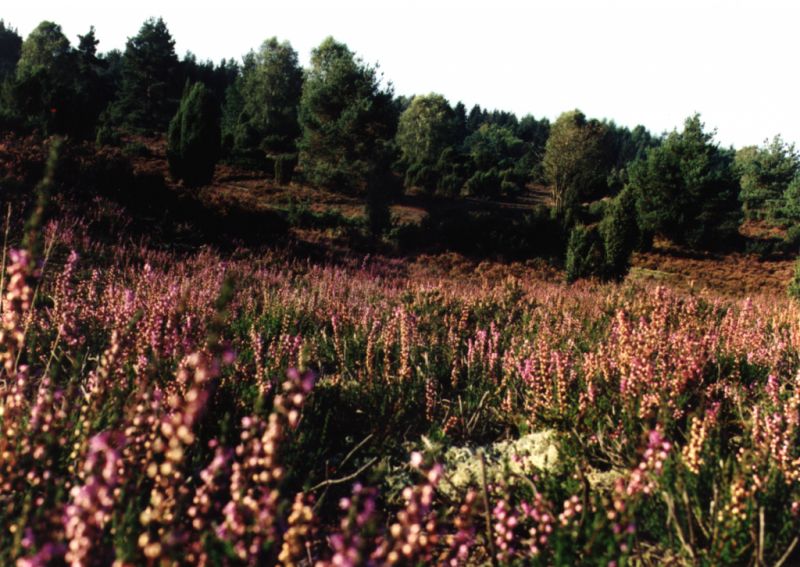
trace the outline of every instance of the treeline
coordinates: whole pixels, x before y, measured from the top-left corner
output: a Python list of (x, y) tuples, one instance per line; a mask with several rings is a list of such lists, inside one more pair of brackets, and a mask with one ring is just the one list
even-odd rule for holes
[[(788, 226), (787, 251), (797, 246), (800, 215), (800, 158), (794, 146), (776, 138), (760, 147), (720, 148), (697, 115), (687, 119), (682, 130), (656, 136), (640, 125), (632, 130), (609, 121), (590, 119), (578, 110), (565, 112), (554, 121), (451, 103), (439, 94), (397, 97), (376, 66), (365, 63), (344, 44), (329, 37), (312, 51), (309, 68), (303, 69), (291, 44), (272, 38), (237, 61), (199, 62), (191, 53), (179, 60), (170, 34), (162, 19), (149, 19), (123, 50), (99, 54), (93, 27), (72, 46), (57, 24), (43, 21), (25, 40), (0, 20), (0, 127), (93, 140), (99, 145), (118, 145), (121, 133), (167, 133), (170, 174), (190, 187), (209, 183), (218, 159), (249, 166), (286, 184), (299, 174), (305, 183), (363, 195), (371, 233), (378, 236), (390, 227), (389, 203), (404, 191), (417, 191), (434, 199), (513, 200), (534, 183), (549, 189), (549, 206), (535, 210), (521, 226), (522, 239), (545, 241), (527, 246), (562, 250), (569, 280), (589, 276), (616, 278), (626, 274), (633, 249), (647, 250), (656, 235), (691, 249), (739, 246), (738, 229), (744, 217)], [(429, 233), (442, 239), (446, 219)], [(492, 238), (472, 233), (470, 238)]]

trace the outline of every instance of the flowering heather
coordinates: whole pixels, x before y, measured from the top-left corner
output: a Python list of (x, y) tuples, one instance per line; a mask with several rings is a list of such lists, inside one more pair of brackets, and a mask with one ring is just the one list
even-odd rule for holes
[[(95, 242), (90, 236), (91, 222), (62, 221), (43, 230), (52, 252), (45, 266), (24, 250), (10, 250), (5, 270), (0, 337), (0, 565), (295, 565), (344, 566), (397, 564), (674, 565), (796, 564), (800, 512), (800, 310), (779, 296), (739, 300), (646, 285), (550, 284), (509, 279), (493, 283), (405, 275), (400, 264), (388, 269), (358, 261), (336, 265), (297, 260), (282, 252), (165, 251), (141, 245)], [(535, 462), (512, 450), (519, 439), (547, 439), (550, 458)], [(476, 462), (448, 463), (446, 453)]]

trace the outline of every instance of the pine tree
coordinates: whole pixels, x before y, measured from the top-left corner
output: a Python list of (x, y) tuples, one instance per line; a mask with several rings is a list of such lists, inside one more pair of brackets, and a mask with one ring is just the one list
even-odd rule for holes
[(364, 189), (379, 147), (391, 142), (396, 132), (397, 121), (391, 88), (382, 88), (380, 76), (375, 68), (364, 64), (343, 44), (329, 38), (312, 52), (311, 63), (303, 87), (299, 113), (302, 132), (300, 143), (300, 160), (305, 177), (313, 183), (339, 189)]
[(117, 121), (128, 126), (153, 131), (163, 132), (175, 110), (180, 92), (180, 82), (179, 63), (174, 48), (174, 42), (163, 19), (150, 19), (145, 22), (136, 36), (128, 40), (124, 54), (122, 72), (122, 83), (114, 111), (114, 115)]
[(0, 83), (8, 76), (13, 75), (15, 69), (21, 53), (22, 39), (18, 34), (16, 29), (12, 28), (0, 19)]

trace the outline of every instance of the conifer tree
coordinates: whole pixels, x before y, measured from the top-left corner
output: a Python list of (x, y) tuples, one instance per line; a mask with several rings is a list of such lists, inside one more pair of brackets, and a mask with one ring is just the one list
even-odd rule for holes
[(186, 185), (191, 187), (205, 185), (211, 181), (220, 151), (220, 118), (219, 105), (207, 88), (200, 82), (191, 86), (187, 86), (178, 110), (169, 125), (167, 153), (171, 175), (176, 179), (182, 179)]
[(147, 19), (136, 36), (128, 40), (124, 54), (122, 70), (122, 83), (114, 111), (117, 122), (136, 128), (152, 131), (163, 132), (175, 110), (180, 92), (180, 82), (179, 63), (174, 48), (174, 41), (163, 19)]

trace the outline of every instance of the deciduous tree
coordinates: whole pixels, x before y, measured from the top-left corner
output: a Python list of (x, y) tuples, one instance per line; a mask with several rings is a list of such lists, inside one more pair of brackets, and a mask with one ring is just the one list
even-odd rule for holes
[(588, 121), (582, 112), (576, 110), (562, 113), (552, 126), (545, 148), (543, 163), (544, 172), (550, 184), (553, 199), (556, 210), (561, 213), (594, 191), (598, 185), (605, 184), (606, 173), (603, 161), (603, 149), (602, 144), (605, 128), (597, 121)]

